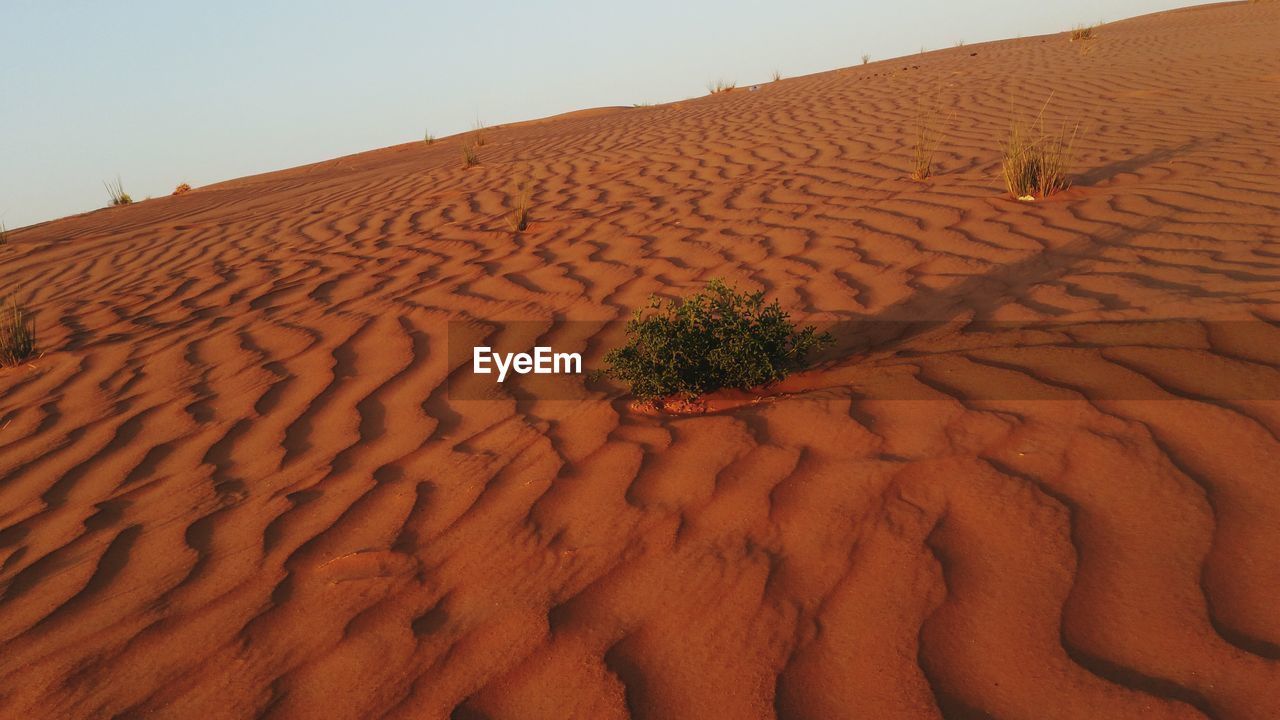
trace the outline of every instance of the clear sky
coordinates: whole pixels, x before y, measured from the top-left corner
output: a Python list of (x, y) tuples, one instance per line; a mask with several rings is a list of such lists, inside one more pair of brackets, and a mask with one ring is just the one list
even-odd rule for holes
[(133, 198), (167, 194), (181, 181), (195, 186), (419, 139), (427, 129), (438, 137), (469, 129), (477, 119), (492, 125), (592, 107), (677, 100), (704, 94), (707, 82), (721, 78), (742, 84), (766, 81), (774, 70), (796, 75), (855, 65), (863, 52), (880, 59), (956, 44), (1062, 31), (1076, 24), (1110, 20), (1191, 4), (1194, 0), (731, 0), (539, 0), (441, 1), (221, 0), (214, 2), (63, 0), (0, 0), (0, 219), (9, 229), (102, 206), (108, 198), (102, 183), (119, 175)]

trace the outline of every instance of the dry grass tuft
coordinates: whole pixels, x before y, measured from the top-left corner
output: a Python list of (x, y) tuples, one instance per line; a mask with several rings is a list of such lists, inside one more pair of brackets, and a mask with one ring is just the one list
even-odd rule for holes
[(1096, 38), (1095, 30), (1094, 26), (1089, 26), (1079, 25), (1070, 30), (1070, 40), (1071, 42), (1092, 40)]
[(176, 196), (186, 194), (192, 190), (191, 186), (185, 182), (178, 185), (175, 189), (172, 194)]
[(917, 97), (916, 131), (913, 147), (912, 171), (910, 176), (913, 180), (922, 181), (934, 175), (934, 157), (943, 137), (943, 133), (936, 124), (940, 115), (941, 101), (940, 96), (941, 88), (935, 91), (931, 104), (927, 108), (921, 97)]
[(132, 204), (133, 201), (129, 194), (123, 190), (122, 182), (118, 175), (116, 182), (103, 182), (109, 194), (111, 206), (119, 206)]
[(8, 243), (8, 232), (3, 222), (0, 222), (0, 245), (4, 245)]
[(913, 152), (913, 160), (911, 178), (918, 181), (925, 180), (933, 175), (933, 159), (941, 140), (941, 132), (933, 126), (932, 116), (921, 112), (917, 119), (917, 129)]
[(34, 356), (36, 351), (36, 336), (34, 319), (17, 301), (15, 296), (11, 296), (8, 304), (0, 312), (0, 364), (5, 366), (16, 365)]
[(425, 131), (424, 134), (424, 144), (429, 145), (433, 144), (436, 140), (435, 136), (429, 131)]
[(781, 72), (775, 69), (772, 74), (772, 82), (776, 82), (782, 79)]
[(520, 184), (516, 197), (514, 209), (507, 219), (509, 229), (514, 233), (523, 232), (528, 228), (531, 208), (531, 192), (528, 181)]
[(479, 164), (479, 160), (476, 145), (471, 142), (462, 142), (461, 150), (465, 166), (469, 167), (474, 166)]
[(871, 58), (870, 54), (865, 53), (861, 55), (861, 61), (862, 65), (867, 65)]
[(1049, 133), (1045, 127), (1043, 107), (1036, 119), (1029, 123), (1019, 119), (1012, 122), (1008, 139), (1002, 148), (1002, 171), (1008, 191), (1015, 198), (1024, 200), (1042, 198), (1067, 189), (1071, 184), (1069, 169), (1073, 147), (1078, 131), (1078, 125), (1068, 128), (1065, 124), (1058, 134)]
[(717, 80), (708, 84), (709, 93), (713, 95), (729, 92), (736, 88), (736, 82), (730, 82), (723, 80)]

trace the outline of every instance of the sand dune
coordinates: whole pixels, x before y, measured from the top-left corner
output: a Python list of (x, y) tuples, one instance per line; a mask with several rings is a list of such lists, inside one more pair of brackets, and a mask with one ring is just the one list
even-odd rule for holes
[[(476, 168), (462, 166), (459, 137), (397, 146), (17, 230), (0, 250), (1, 284), (35, 311), (45, 355), (0, 376), (0, 717), (10, 718), (1191, 718), (1280, 719), (1280, 221), (1280, 3), (1196, 7), (1102, 26), (1092, 43), (1070, 43), (1065, 34), (959, 47), (654, 107), (607, 109), (489, 130)], [(447, 339), (450, 320), (620, 320), (655, 293), (684, 294), (714, 276), (771, 293), (799, 319), (840, 327), (837, 348), (757, 402), (694, 418), (640, 415), (607, 388), (573, 403), (522, 396), (479, 402), (450, 397)], [(996, 168), (1011, 116), (1036, 113), (1046, 100), (1050, 123), (1081, 121), (1075, 188), (1041, 203), (1007, 200)], [(943, 109), (936, 177), (908, 180), (915, 116), (931, 102)], [(503, 220), (524, 178), (533, 189), (533, 226), (514, 238)], [(586, 337), (597, 357), (610, 338)]]

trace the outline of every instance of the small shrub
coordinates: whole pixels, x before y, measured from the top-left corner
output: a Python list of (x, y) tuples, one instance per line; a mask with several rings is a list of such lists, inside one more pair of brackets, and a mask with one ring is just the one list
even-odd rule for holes
[(515, 202), (515, 206), (511, 214), (508, 218), (508, 226), (513, 233), (518, 233), (526, 230), (529, 222), (531, 203), (531, 192), (527, 183), (521, 183)]
[(34, 320), (18, 302), (15, 296), (11, 296), (9, 302), (0, 312), (0, 365), (16, 365), (33, 356), (36, 351), (36, 336)]
[(1094, 26), (1089, 26), (1079, 25), (1070, 30), (1070, 42), (1093, 40), (1096, 36)]
[(776, 82), (782, 79), (782, 75), (779, 71), (775, 69), (772, 74), (772, 81)]
[(717, 80), (708, 84), (709, 93), (713, 95), (724, 93), (734, 90), (736, 87), (736, 82), (729, 82), (722, 80)]
[(133, 201), (129, 194), (124, 191), (121, 180), (118, 176), (114, 183), (108, 182), (103, 182), (109, 194), (111, 206), (130, 205)]
[(436, 139), (434, 135), (429, 131), (424, 132), (424, 144), (429, 145), (433, 144)]
[(1069, 134), (1066, 126), (1057, 134), (1048, 133), (1045, 128), (1043, 107), (1040, 114), (1031, 124), (1021, 120), (1012, 122), (1008, 141), (1002, 147), (1002, 171), (1009, 193), (1016, 199), (1043, 198), (1068, 188), (1071, 183), (1069, 172), (1070, 159), (1078, 127), (1071, 128)]
[(191, 186), (185, 182), (178, 185), (173, 192), (172, 195), (176, 196), (185, 194), (191, 191)]
[(627, 343), (606, 354), (604, 374), (626, 383), (637, 400), (658, 401), (665, 396), (678, 395), (688, 400), (722, 388), (747, 389), (770, 385), (804, 366), (808, 353), (831, 342), (830, 336), (810, 326), (797, 330), (776, 300), (766, 305), (763, 292), (742, 293), (718, 280), (711, 280), (703, 290), (685, 299), (665, 303), (654, 297), (646, 310), (637, 310), (626, 326)]
[(865, 53), (861, 55), (861, 61), (862, 65), (867, 65), (872, 57), (868, 54)]
[(479, 160), (476, 147), (475, 145), (469, 142), (464, 142), (461, 147), (462, 154), (465, 166), (470, 167), (479, 164)]

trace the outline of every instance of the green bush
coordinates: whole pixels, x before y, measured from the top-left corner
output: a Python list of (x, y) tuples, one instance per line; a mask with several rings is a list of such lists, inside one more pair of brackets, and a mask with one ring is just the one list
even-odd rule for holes
[(626, 327), (627, 343), (605, 355), (605, 375), (627, 383), (632, 394), (639, 400), (653, 400), (674, 394), (690, 400), (721, 388), (750, 389), (771, 384), (803, 367), (809, 352), (831, 342), (830, 336), (810, 326), (797, 330), (776, 300), (766, 305), (763, 292), (746, 294), (713, 278), (703, 290), (685, 299), (665, 302), (652, 297), (647, 308), (636, 311)]

